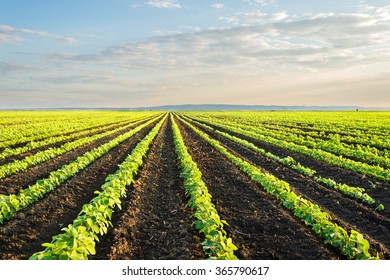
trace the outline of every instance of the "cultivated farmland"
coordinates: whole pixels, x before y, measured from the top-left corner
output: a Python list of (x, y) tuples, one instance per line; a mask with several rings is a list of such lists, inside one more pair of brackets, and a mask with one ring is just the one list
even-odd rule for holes
[(0, 259), (280, 259), (390, 259), (390, 134), (390, 112), (187, 112), (33, 111), (7, 112), (0, 112)]

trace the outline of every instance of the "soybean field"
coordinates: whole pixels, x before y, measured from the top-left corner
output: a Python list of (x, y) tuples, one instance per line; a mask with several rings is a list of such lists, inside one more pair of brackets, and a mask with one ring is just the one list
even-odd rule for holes
[(200, 111), (161, 112), (153, 111), (1, 111), (0, 116), (0, 260), (85, 259), (100, 260), (143, 260), (147, 259), (184, 260), (216, 259), (283, 260), (390, 259), (390, 112), (286, 112)]

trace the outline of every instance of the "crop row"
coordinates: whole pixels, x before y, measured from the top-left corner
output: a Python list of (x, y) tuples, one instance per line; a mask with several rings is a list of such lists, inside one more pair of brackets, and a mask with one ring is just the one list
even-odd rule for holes
[(205, 133), (201, 131), (186, 121), (182, 119), (181, 120), (204, 140), (210, 144), (223, 155), (227, 158), (254, 181), (261, 185), (268, 193), (279, 200), (283, 206), (291, 211), (307, 225), (311, 226), (312, 230), (324, 239), (325, 244), (329, 244), (339, 249), (341, 253), (352, 259), (375, 259), (379, 256), (372, 256), (369, 251), (370, 247), (369, 242), (365, 239), (361, 233), (353, 230), (349, 233), (345, 229), (333, 222), (331, 216), (327, 213), (321, 210), (319, 206), (298, 195), (290, 189), (290, 185), (286, 182), (278, 179), (270, 174), (264, 173), (254, 166), (242, 159), (233, 155), (223, 146), (216, 140), (211, 138)]
[(53, 237), (52, 243), (43, 243), (42, 246), (47, 247), (43, 251), (34, 253), (30, 258), (32, 260), (50, 260), (54, 259), (65, 260), (71, 259), (76, 260), (88, 259), (88, 255), (95, 254), (95, 244), (99, 241), (99, 237), (107, 233), (108, 227), (112, 226), (111, 220), (115, 207), (121, 208), (121, 198), (126, 195), (126, 187), (133, 183), (135, 175), (143, 163), (143, 159), (146, 155), (153, 140), (156, 136), (166, 118), (166, 115), (137, 145), (115, 173), (110, 175), (106, 179), (106, 183), (102, 185), (101, 191), (96, 191), (97, 196), (90, 201), (90, 203), (83, 205), (82, 209), (77, 218), (74, 219), (73, 223), (64, 228), (62, 233)]
[(292, 133), (304, 136), (312, 136), (316, 138), (331, 139), (336, 138), (341, 142), (356, 144), (356, 148), (375, 153), (384, 149), (390, 148), (390, 140), (388, 137), (388, 130), (389, 122), (387, 113), (366, 113), (357, 115), (352, 113), (318, 113), (311, 114), (308, 112), (303, 113), (293, 112), (284, 113), (246, 112), (235, 113), (227, 112), (207, 112), (206, 114), (196, 113), (197, 116), (208, 117), (225, 121), (244, 124), (267, 130), (271, 129), (279, 131), (281, 133)]
[[(62, 114), (59, 112), (51, 114), (44, 112), (35, 117), (27, 115), (28, 123), (24, 125), (8, 125), (0, 126), (0, 135), (3, 140), (0, 144), (0, 148), (4, 148), (25, 143), (27, 142), (38, 141), (57, 136), (65, 135), (77, 131), (85, 130), (97, 127), (104, 126), (116, 123), (120, 123), (129, 120), (129, 115), (113, 113), (76, 113), (69, 114), (69, 113)], [(153, 116), (149, 113), (135, 113), (130, 115), (130, 120), (133, 120), (144, 117)], [(52, 119), (45, 121), (48, 115)], [(4, 115), (4, 112), (0, 112), (0, 116)], [(15, 122), (21, 118), (20, 116)]]
[(171, 114), (172, 130), (173, 130), (175, 150), (180, 163), (179, 167), (181, 171), (180, 177), (184, 179), (184, 186), (186, 193), (190, 198), (186, 205), (196, 212), (192, 215), (198, 220), (194, 223), (197, 230), (198, 230), (206, 237), (202, 245), (204, 250), (210, 259), (221, 259), (226, 260), (237, 259), (233, 252), (238, 249), (233, 243), (231, 239), (226, 236), (226, 232), (223, 225), (227, 225), (226, 221), (221, 220), (215, 207), (211, 200), (211, 196), (208, 191), (207, 187), (202, 179), (202, 174), (190, 155), (184, 142), (179, 129)]
[(44, 194), (48, 193), (69, 178), (73, 176), (96, 160), (127, 139), (128, 139), (157, 119), (153, 119), (141, 125), (140, 125), (133, 129), (98, 147), (91, 150), (80, 156), (74, 161), (66, 165), (63, 165), (60, 169), (51, 172), (49, 177), (39, 180), (33, 185), (21, 191), (17, 194), (5, 195), (0, 195), (0, 224), (7, 220), (11, 219), (14, 213), (23, 209), (42, 198)]
[[(137, 146), (120, 166), (116, 173), (108, 176), (101, 192), (95, 192), (99, 195), (89, 203), (83, 206), (82, 210), (76, 219), (58, 235), (54, 236), (51, 243), (44, 243), (45, 250), (33, 254), (30, 258), (31, 260), (68, 259), (88, 259), (88, 256), (96, 253), (95, 248), (100, 236), (104, 235), (112, 225), (111, 218), (115, 207), (121, 208), (121, 197), (125, 196), (127, 186), (133, 183), (134, 175), (142, 164), (142, 159), (146, 154), (148, 148), (160, 129), (165, 119), (164, 117), (153, 129)], [(203, 248), (210, 259), (237, 259), (233, 251), (238, 249), (232, 242), (231, 238), (227, 238), (223, 227), (227, 225), (226, 221), (221, 220), (214, 206), (211, 201), (211, 197), (202, 179), (202, 175), (189, 154), (179, 130), (171, 114), (172, 129), (174, 136), (174, 143), (179, 162), (180, 175), (183, 179), (186, 195), (190, 198), (186, 206), (194, 210), (195, 228), (205, 235), (205, 239), (202, 243)]]
[[(98, 196), (91, 200), (89, 204), (84, 205), (77, 218), (68, 227), (61, 229), (65, 232), (53, 237), (52, 242), (41, 244), (46, 248), (42, 251), (34, 253), (29, 259), (33, 260), (51, 260), (56, 259), (65, 260), (70, 259), (77, 260), (88, 259), (88, 255), (96, 254), (95, 247), (101, 236), (107, 233), (108, 227), (112, 226), (111, 219), (115, 207), (121, 208), (121, 198), (125, 196), (127, 186), (133, 183), (134, 175), (142, 164), (142, 160), (165, 119), (164, 117), (137, 146), (121, 165), (115, 173), (108, 176), (105, 184), (101, 187), (102, 191), (97, 191)], [(193, 216), (196, 220), (194, 224), (195, 228), (204, 235), (205, 239), (202, 243), (203, 248), (210, 259), (237, 259), (233, 252), (238, 249), (232, 242), (231, 238), (227, 238), (224, 228), (227, 224), (225, 220), (221, 220), (214, 206), (211, 201), (211, 197), (202, 179), (202, 175), (189, 154), (185, 145), (179, 129), (171, 115), (172, 130), (174, 135), (174, 143), (179, 162), (180, 175), (183, 179), (186, 195), (190, 198), (186, 206), (195, 211)]]
[(117, 132), (138, 124), (143, 121), (136, 121), (138, 122), (131, 123), (121, 127), (94, 135), (78, 139), (64, 144), (59, 147), (53, 147), (26, 157), (20, 160), (14, 161), (0, 166), (0, 179), (10, 176), (14, 174), (25, 170), (29, 168), (64, 154), (79, 147), (93, 142), (97, 140), (116, 133)]
[[(289, 156), (282, 158), (264, 150), (258, 147), (252, 143), (246, 140), (231, 135), (225, 132), (220, 131), (200, 122), (192, 120), (195, 123), (224, 137), (242, 145), (264, 156), (280, 163), (293, 169), (297, 171), (303, 175), (313, 178), (313, 180), (324, 185), (335, 189), (339, 191), (345, 195), (355, 199), (372, 205), (376, 204), (376, 210), (384, 210), (384, 205), (376, 203), (375, 199), (374, 199), (366, 193), (364, 188), (354, 187), (344, 184), (338, 183), (333, 180), (329, 178), (325, 178), (320, 176), (316, 176), (316, 171), (308, 167), (303, 166), (293, 158)], [(183, 116), (187, 121), (188, 119)]]
[[(388, 151), (386, 149), (390, 148), (390, 140), (385, 136), (378, 136), (370, 134), (363, 132), (354, 136), (350, 135), (345, 135), (337, 133), (330, 133), (320, 129), (314, 130), (309, 130), (302, 127), (295, 126), (291, 126), (275, 123), (277, 124), (261, 124), (262, 128), (273, 130), (281, 132), (290, 133), (297, 135), (305, 139), (312, 141), (316, 141), (316, 139), (322, 139), (326, 141), (334, 141), (342, 144), (346, 147), (350, 149), (356, 149), (375, 154), (376, 155), (383, 155), (384, 151)], [(258, 124), (250, 123), (257, 127), (261, 127)]]
[(310, 112), (292, 112), (280, 112), (272, 114), (265, 113), (260, 116), (258, 112), (255, 113), (241, 114), (246, 116), (244, 117), (251, 116), (258, 116), (258, 118), (262, 120), (262, 123), (273, 124), (281, 124), (313, 131), (323, 131), (327, 133), (339, 134), (359, 137), (366, 134), (369, 129), (370, 135), (381, 136), (385, 136), (388, 134), (387, 130), (389, 123), (388, 112), (361, 112), (357, 113), (353, 112), (318, 112), (314, 113)]
[[(345, 158), (333, 154), (322, 150), (321, 149), (311, 148), (293, 143), (285, 140), (281, 140), (274, 137), (263, 135), (263, 131), (249, 126), (242, 125), (235, 123), (235, 124), (224, 121), (210, 120), (202, 118), (200, 120), (210, 125), (216, 125), (220, 127), (249, 137), (258, 140), (297, 152), (325, 162), (351, 170), (359, 173), (364, 174), (383, 181), (390, 181), (390, 170), (379, 166), (375, 166)], [(198, 120), (200, 118), (194, 118)]]
[(292, 133), (288, 131), (279, 129), (267, 130), (263, 127), (261, 130), (263, 135), (270, 136), (281, 140), (285, 140), (296, 144), (305, 146), (311, 148), (318, 149), (329, 152), (336, 155), (340, 155), (358, 159), (360, 161), (365, 162), (372, 165), (378, 165), (386, 168), (390, 168), (390, 159), (380, 155), (380, 151), (374, 148), (369, 149), (367, 148), (365, 149), (359, 145), (357, 146), (340, 142), (340, 138), (337, 134), (328, 139), (324, 140), (320, 138), (316, 138), (308, 137), (304, 138), (299, 135)]
[(143, 120), (142, 118), (138, 120), (128, 121), (124, 121), (119, 123), (115, 123), (104, 127), (93, 127), (95, 128), (79, 131), (72, 133), (53, 137), (49, 137), (43, 140), (37, 141), (33, 141), (29, 142), (24, 146), (19, 147), (15, 148), (7, 148), (3, 150), (0, 154), (0, 161), (9, 157), (17, 155), (39, 148), (57, 143), (87, 136), (88, 134), (92, 134), (97, 132), (101, 130), (110, 130), (117, 126), (122, 126)]
[[(180, 177), (183, 178), (185, 191), (188, 198), (187, 207), (192, 209), (196, 220), (193, 224), (198, 231), (204, 235), (203, 248), (207, 256), (211, 259), (237, 259), (233, 252), (238, 249), (228, 236), (225, 227), (229, 225), (220, 218), (207, 188), (202, 178), (202, 174), (190, 155), (175, 119), (192, 130), (247, 175), (270, 195), (278, 200), (280, 204), (301, 220), (323, 239), (325, 244), (329, 244), (333, 246), (350, 259), (378, 259), (370, 248), (369, 243), (362, 234), (354, 230), (349, 231), (333, 222), (331, 216), (315, 204), (292, 191), (289, 184), (261, 170), (238, 156), (233, 155), (230, 151), (219, 142), (198, 128), (200, 126), (238, 143), (312, 178), (316, 181), (334, 188), (364, 202), (375, 204), (374, 200), (366, 194), (362, 188), (356, 188), (334, 182), (333, 180), (316, 176), (316, 171), (302, 165), (291, 157), (281, 158), (257, 147), (249, 141), (236, 137), (207, 125), (208, 121), (214, 127), (220, 127), (233, 132), (253, 138), (262, 136), (257, 132), (247, 130), (239, 124), (225, 123), (223, 118), (207, 121), (202, 118), (188, 118), (184, 115), (170, 115), (174, 140), (174, 147), (179, 161)], [(98, 195), (83, 206), (78, 216), (66, 227), (62, 229), (62, 233), (52, 237), (52, 242), (42, 244), (45, 249), (32, 255), (29, 259), (86, 259), (96, 253), (95, 247), (100, 237), (107, 233), (108, 228), (112, 226), (112, 215), (116, 208), (120, 209), (122, 204), (121, 200), (126, 194), (126, 188), (134, 182), (134, 177), (142, 165), (150, 146), (161, 129), (162, 124), (167, 120), (167, 115), (163, 116), (153, 118), (146, 122), (141, 118), (131, 125), (138, 125), (133, 129), (98, 147), (87, 152), (72, 162), (51, 173), (49, 177), (38, 181), (33, 185), (17, 194), (7, 195), (0, 195), (0, 225), (6, 220), (11, 219), (15, 212), (25, 208), (42, 198), (46, 194), (124, 141), (154, 122), (158, 122), (154, 127), (137, 145), (115, 173), (110, 175), (106, 179), (106, 183), (101, 186), (101, 190), (94, 192)]]

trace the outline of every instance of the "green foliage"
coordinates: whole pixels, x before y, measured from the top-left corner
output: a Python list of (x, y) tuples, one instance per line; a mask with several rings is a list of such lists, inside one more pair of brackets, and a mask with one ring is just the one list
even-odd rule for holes
[(9, 220), (14, 214), (14, 213), (23, 209), (42, 198), (44, 194), (49, 192), (66, 180), (79, 172), (96, 160), (127, 139), (128, 139), (147, 126), (157, 120), (155, 118), (127, 132), (104, 144), (87, 152), (81, 156), (80, 156), (74, 161), (66, 165), (64, 165), (56, 171), (51, 172), (48, 178), (38, 180), (35, 184), (21, 191), (17, 195), (13, 194), (8, 196), (0, 195), (0, 225), (5, 220)]
[(63, 229), (64, 233), (54, 236), (52, 242), (43, 244), (46, 249), (40, 252), (35, 253), (29, 258), (32, 260), (45, 260), (49, 259), (64, 260), (70, 259), (73, 260), (84, 260), (88, 259), (88, 255), (95, 254), (95, 242), (99, 241), (98, 237), (107, 233), (108, 228), (112, 226), (111, 220), (115, 207), (121, 208), (121, 199), (126, 193), (126, 187), (133, 182), (133, 178), (142, 164), (150, 145), (157, 134), (166, 118), (166, 115), (148, 134), (142, 141), (138, 143), (131, 153), (119, 167), (117, 171), (106, 178), (106, 183), (101, 187), (102, 191), (96, 191), (97, 196), (90, 201), (90, 203), (83, 205), (82, 209), (77, 218), (68, 227)]
[[(88, 135), (101, 131), (102, 129), (109, 130), (113, 132), (118, 130), (114, 128), (119, 125), (122, 126), (118, 129), (124, 129), (130, 125), (134, 125), (140, 121), (127, 121), (116, 122), (107, 126), (103, 128), (100, 126), (96, 126), (96, 123), (92, 123), (87, 129), (83, 129), (80, 131), (76, 131), (69, 128), (74, 128), (72, 126), (61, 133), (63, 134), (56, 136), (49, 134), (50, 131), (47, 132), (45, 139), (35, 141), (32, 139), (25, 145), (20, 147), (14, 148), (6, 147), (0, 154), (0, 160), (27, 152), (31, 150), (43, 147), (54, 144), (60, 142), (68, 141), (68, 142), (78, 138), (88, 137)], [(140, 119), (143, 120), (143, 118)]]
[[(266, 129), (265, 126), (259, 126), (243, 118), (237, 116), (229, 118), (225, 116), (223, 119), (213, 118), (209, 114), (206, 116), (196, 117), (207, 123), (216, 125), (235, 132), (252, 138), (258, 140), (273, 144), (317, 159), (323, 161), (384, 181), (390, 181), (390, 159), (385, 155), (377, 156), (380, 151), (367, 153), (363, 155), (361, 146), (353, 147), (343, 148), (346, 144), (337, 143), (337, 137), (333, 136), (334, 141), (323, 141), (319, 138), (314, 141), (310, 138), (305, 139), (304, 137), (295, 135), (294, 133), (283, 133), (287, 128), (277, 130), (273, 129)], [(390, 141), (387, 139), (388, 133), (383, 135), (382, 143), (385, 142), (390, 146)], [(343, 157), (343, 155), (354, 158), (362, 159), (362, 161), (355, 160)], [(335, 152), (337, 150), (349, 150), (342, 154)], [(369, 147), (364, 148), (369, 150)]]
[(82, 111), (10, 111), (6, 112), (4, 111), (0, 113), (0, 133), (1, 137), (0, 146), (0, 159), (4, 159), (10, 156), (26, 152), (26, 151), (59, 142), (68, 141), (78, 137), (82, 137), (92, 132), (116, 126), (123, 126), (131, 122), (139, 121), (154, 117), (162, 113), (150, 112), (126, 112)]
[(379, 211), (383, 211), (385, 208), (383, 204), (382, 204), (378, 205), (378, 207), (374, 210)]
[[(337, 183), (333, 180), (319, 176), (315, 176), (316, 171), (309, 168), (303, 166), (293, 158), (289, 156), (284, 158), (279, 157), (258, 147), (252, 143), (248, 141), (218, 130), (214, 130), (209, 126), (203, 123), (197, 121), (191, 120), (195, 123), (209, 130), (213, 130), (218, 134), (223, 136), (226, 138), (238, 143), (255, 151), (271, 159), (276, 161), (297, 171), (302, 174), (313, 178), (316, 182), (321, 183), (329, 187), (333, 188), (350, 197), (363, 202), (370, 204), (375, 204), (376, 202), (373, 198), (368, 195), (363, 188), (353, 187), (343, 184)], [(189, 118), (184, 118), (187, 120)]]
[(79, 147), (90, 143), (97, 140), (113, 134), (123, 129), (125, 129), (138, 123), (142, 121), (138, 121), (121, 127), (91, 136), (80, 138), (75, 140), (71, 142), (67, 142), (59, 147), (54, 147), (34, 154), (26, 157), (20, 160), (17, 160), (0, 166), (0, 179), (3, 178), (8, 177), (14, 174), (22, 171), (51, 159), (52, 159), (66, 153)]
[(290, 210), (306, 224), (312, 227), (313, 231), (322, 237), (325, 242), (339, 249), (341, 253), (352, 259), (378, 259), (378, 256), (374, 257), (369, 253), (369, 243), (361, 234), (356, 231), (351, 231), (349, 236), (347, 231), (338, 225), (332, 222), (331, 216), (327, 213), (322, 211), (319, 206), (295, 194), (290, 188), (288, 183), (278, 179), (272, 175), (263, 173), (256, 167), (236, 156), (232, 154), (216, 140), (211, 138), (205, 133), (201, 131), (183, 119), (181, 120), (203, 139), (209, 143), (217, 150), (248, 175), (254, 181), (258, 183), (270, 194), (279, 200), (283, 206)]
[(212, 202), (211, 197), (205, 184), (202, 179), (202, 174), (188, 152), (179, 130), (171, 114), (172, 129), (174, 136), (175, 149), (180, 163), (179, 167), (181, 171), (180, 177), (184, 179), (184, 187), (189, 198), (187, 206), (196, 212), (192, 215), (197, 219), (194, 223), (196, 229), (204, 235), (205, 239), (202, 243), (203, 248), (210, 259), (225, 260), (232, 260), (238, 258), (234, 255), (234, 251), (238, 249), (233, 243), (231, 239), (227, 237), (224, 227), (228, 225), (226, 221), (221, 220), (213, 203)]

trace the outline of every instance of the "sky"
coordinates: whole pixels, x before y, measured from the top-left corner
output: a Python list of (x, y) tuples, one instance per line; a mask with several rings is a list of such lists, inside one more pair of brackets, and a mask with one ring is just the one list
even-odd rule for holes
[(296, 105), (390, 107), (390, 2), (386, 0), (369, 1), (339, 0), (308, 1), (304, 0), (247, 0), (225, 1), (175, 0), (0, 0), (0, 108), (129, 107), (190, 104)]

